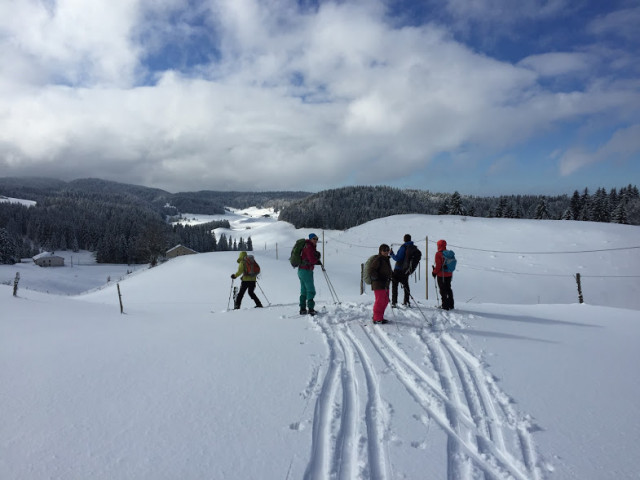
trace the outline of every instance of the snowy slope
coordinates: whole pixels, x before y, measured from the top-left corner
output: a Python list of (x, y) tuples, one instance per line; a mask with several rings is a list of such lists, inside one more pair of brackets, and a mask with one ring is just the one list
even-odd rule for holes
[[(322, 270), (315, 273), (321, 315), (315, 318), (297, 315), (298, 279), (286, 260), (293, 240), (307, 233), (271, 218), (232, 224), (233, 235), (251, 235), (263, 271), (258, 292), (267, 308), (256, 310), (246, 297), (241, 311), (227, 311), (237, 253), (223, 252), (182, 257), (120, 280), (125, 315), (120, 315), (115, 284), (71, 298), (23, 289), (14, 299), (9, 285), (0, 285), (0, 406), (6, 420), (0, 423), (0, 478), (24, 479), (69, 478), (168, 479), (293, 478), (606, 479), (636, 478), (640, 465), (636, 446), (640, 433), (638, 363), (640, 264), (638, 227), (569, 222), (545, 222), (408, 215), (377, 220), (345, 232), (315, 232), (325, 240), (323, 261), (341, 302), (335, 305)], [(411, 289), (418, 308), (388, 311), (392, 324), (371, 326), (372, 292), (359, 295), (359, 266), (382, 242), (397, 243), (409, 231), (424, 252), (427, 234), (430, 265), (437, 239), (446, 238), (456, 252), (459, 266), (454, 278), (455, 312), (438, 311), (433, 284), (424, 271)], [(586, 304), (578, 304), (574, 273), (582, 274)]]

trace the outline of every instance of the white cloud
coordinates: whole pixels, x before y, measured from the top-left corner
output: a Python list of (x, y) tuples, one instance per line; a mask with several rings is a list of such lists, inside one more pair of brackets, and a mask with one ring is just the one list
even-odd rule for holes
[(640, 40), (638, 34), (638, 25), (640, 25), (640, 5), (636, 7), (618, 10), (599, 17), (590, 22), (587, 29), (592, 33), (598, 35), (603, 35), (608, 34), (627, 38), (637, 44)]
[(511, 0), (446, 0), (446, 8), (458, 18), (466, 18), (478, 21), (489, 22), (511, 23), (524, 18), (528, 19), (549, 17), (565, 10), (570, 3), (568, 0), (519, 0), (516, 7)]
[(520, 61), (519, 65), (533, 70), (541, 76), (550, 77), (554, 77), (571, 74), (581, 74), (588, 71), (595, 62), (588, 53), (574, 52), (553, 52), (542, 54), (529, 56)]
[(615, 160), (626, 161), (634, 155), (640, 154), (640, 124), (616, 131), (612, 136), (609, 141), (592, 152), (583, 147), (578, 147), (570, 149), (560, 158), (559, 163), (560, 173), (564, 176), (569, 175), (594, 163)]
[[(95, 176), (182, 190), (205, 188), (281, 188), (312, 189), (335, 185), (347, 178), (368, 183), (391, 181), (426, 166), (442, 152), (499, 150), (525, 140), (559, 122), (586, 115), (632, 111), (639, 99), (634, 87), (608, 84), (566, 94), (547, 91), (537, 83), (539, 75), (555, 76), (580, 71), (589, 63), (586, 54), (552, 54), (532, 56), (516, 66), (477, 53), (452, 39), (445, 29), (432, 24), (394, 29), (386, 22), (381, 2), (323, 3), (317, 11), (299, 11), (294, 0), (212, 0), (190, 6), (194, 11), (182, 11), (177, 0), (137, 5), (126, 0), (94, 2), (89, 10), (79, 1), (63, 0), (53, 10), (33, 0), (21, 3), (12, 22), (0, 15), (1, 50), (17, 68), (0, 72), (0, 165), (12, 168), (12, 174), (44, 173), (71, 178)], [(182, 72), (153, 72), (157, 83), (141, 86), (141, 59), (150, 53), (158, 55), (173, 41), (189, 41), (205, 32), (219, 51), (215, 61)], [(199, 25), (190, 26), (196, 11)], [(149, 44), (136, 44), (138, 39), (149, 39)]]
[[(137, 20), (137, 2), (128, 0), (93, 1), (90, 6), (82, 0), (60, 0), (49, 4), (33, 0), (25, 0), (20, 2), (2, 2), (0, 9), (0, 35), (3, 39), (0, 50), (3, 54), (8, 53), (15, 59), (29, 65), (16, 72), (29, 70), (28, 79), (35, 84), (60, 83), (76, 85), (126, 85), (131, 82), (137, 63), (137, 49), (130, 41), (129, 32)], [(10, 72), (3, 70), (3, 77), (10, 76)], [(24, 80), (17, 76), (16, 81)]]

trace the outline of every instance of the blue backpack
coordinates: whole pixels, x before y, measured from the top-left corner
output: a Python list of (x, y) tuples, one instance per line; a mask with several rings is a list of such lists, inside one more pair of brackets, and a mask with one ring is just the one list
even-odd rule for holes
[(451, 250), (443, 250), (442, 252), (444, 260), (442, 270), (449, 273), (455, 271), (457, 261), (455, 257), (455, 253)]

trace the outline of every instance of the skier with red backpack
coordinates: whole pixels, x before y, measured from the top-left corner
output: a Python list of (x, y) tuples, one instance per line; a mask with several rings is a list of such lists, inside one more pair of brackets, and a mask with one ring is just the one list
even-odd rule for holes
[(254, 300), (256, 308), (262, 308), (263, 306), (260, 300), (255, 293), (255, 289), (257, 280), (257, 276), (260, 272), (260, 268), (252, 254), (248, 255), (246, 251), (241, 251), (237, 260), (239, 267), (236, 273), (231, 275), (232, 280), (241, 276), (241, 284), (240, 289), (235, 299), (234, 305), (234, 309), (239, 309), (245, 292), (248, 290), (249, 296)]

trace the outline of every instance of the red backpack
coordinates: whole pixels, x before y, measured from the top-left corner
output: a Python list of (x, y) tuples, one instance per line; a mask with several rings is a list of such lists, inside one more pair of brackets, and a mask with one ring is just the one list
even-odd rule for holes
[(255, 260), (254, 255), (247, 255), (244, 260), (245, 264), (244, 273), (249, 276), (257, 276), (260, 272), (260, 268), (259, 264)]

